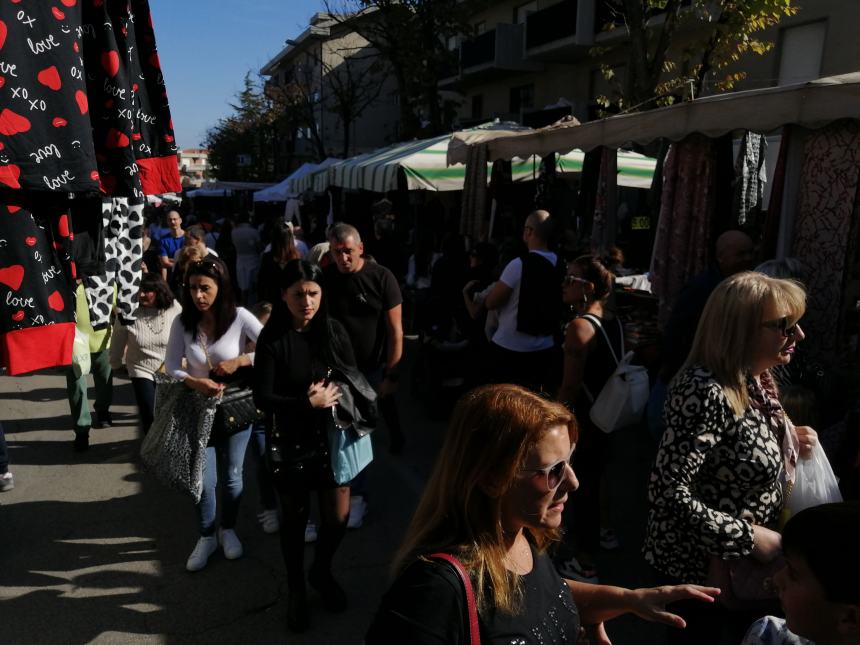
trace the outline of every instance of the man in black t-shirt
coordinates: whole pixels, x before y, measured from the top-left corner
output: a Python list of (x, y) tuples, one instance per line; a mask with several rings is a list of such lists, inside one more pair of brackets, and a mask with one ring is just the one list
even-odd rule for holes
[(348, 224), (338, 223), (333, 225), (329, 234), (330, 250), (334, 263), (325, 268), (328, 312), (344, 325), (352, 342), (358, 366), (379, 393), (379, 409), (391, 434), (389, 448), (395, 455), (403, 450), (404, 440), (394, 397), (399, 376), (398, 369), (403, 353), (403, 334), (401, 318), (402, 296), (396, 279), (389, 269), (363, 258), (364, 249), (358, 230)]

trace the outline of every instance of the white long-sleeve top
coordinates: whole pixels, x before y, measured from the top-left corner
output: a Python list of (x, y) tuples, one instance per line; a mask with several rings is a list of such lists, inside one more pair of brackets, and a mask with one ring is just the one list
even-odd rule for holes
[(135, 322), (131, 325), (125, 326), (117, 319), (114, 324), (110, 352), (111, 366), (115, 369), (121, 366), (125, 353), (125, 365), (131, 378), (142, 378), (153, 380), (154, 374), (164, 362), (172, 324), (181, 312), (181, 306), (175, 300), (170, 307), (164, 310), (148, 307), (141, 307), (137, 309)]
[[(191, 332), (184, 330), (180, 316), (173, 321), (170, 333), (165, 362), (167, 372), (175, 378), (181, 380), (187, 377), (205, 378), (209, 376), (210, 368), (201, 340), (199, 331), (196, 339), (192, 339)], [(256, 342), (262, 326), (255, 316), (245, 309), (239, 307), (234, 321), (225, 333), (214, 342), (210, 339), (205, 339), (206, 347), (213, 367), (222, 361), (235, 358), (243, 354), (247, 339)], [(182, 357), (186, 359), (187, 371), (182, 369)], [(254, 360), (254, 353), (249, 354), (252, 364)]]

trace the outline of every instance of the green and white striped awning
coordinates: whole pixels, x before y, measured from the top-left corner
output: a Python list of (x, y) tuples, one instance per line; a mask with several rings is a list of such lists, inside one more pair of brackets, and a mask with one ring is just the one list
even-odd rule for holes
[[(402, 169), (409, 190), (452, 191), (464, 189), (465, 164), (445, 165), (451, 134), (428, 139), (398, 144), (347, 159), (300, 178), (290, 189), (299, 193), (312, 187), (316, 192), (323, 192), (330, 186), (352, 189), (363, 189), (379, 193), (396, 190), (398, 186), (398, 174)], [(636, 153), (618, 150), (618, 186), (649, 188), (657, 160)], [(512, 163), (512, 174), (514, 182), (529, 181), (538, 177), (540, 159), (534, 156), (526, 160), (515, 159)], [(558, 173), (581, 173), (584, 154), (577, 149), (559, 157)]]

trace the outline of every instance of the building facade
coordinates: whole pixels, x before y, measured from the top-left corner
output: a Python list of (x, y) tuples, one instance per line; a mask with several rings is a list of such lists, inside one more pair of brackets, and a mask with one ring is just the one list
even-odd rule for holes
[[(268, 77), (268, 86), (286, 94), (287, 98), (296, 108), (296, 129), (280, 145), (279, 154), (290, 158), (289, 168), (295, 168), (307, 161), (319, 161), (328, 156), (349, 156), (371, 151), (397, 141), (399, 115), (396, 100), (396, 85), (382, 69), (380, 58), (364, 38), (350, 28), (348, 22), (343, 22), (326, 13), (317, 13), (311, 18), (308, 28), (295, 38), (287, 40), (284, 49), (261, 69), (261, 75)], [(361, 112), (352, 119), (345, 118), (345, 108), (351, 106)]]
[[(602, 95), (613, 99), (613, 87), (605, 80), (600, 68), (602, 63), (608, 64), (620, 79), (625, 76), (624, 29), (604, 32), (600, 27), (606, 23), (607, 5), (600, 0), (512, 0), (492, 3), (490, 7), (474, 15), (472, 23), (477, 33), (473, 39), (448, 43), (459, 50), (460, 65), (456, 74), (444, 80), (442, 88), (460, 93), (459, 126), (469, 126), (496, 118), (515, 121), (534, 127), (547, 125), (570, 113), (581, 121), (594, 119), (598, 110), (595, 98)], [(737, 91), (798, 82), (860, 70), (860, 42), (855, 33), (860, 20), (860, 3), (841, 0), (817, 0), (804, 3), (797, 15), (785, 18), (777, 25), (760, 34), (761, 38), (775, 43), (775, 47), (765, 55), (744, 54), (734, 71), (744, 71), (748, 77), (736, 84)], [(598, 57), (591, 56), (594, 46), (619, 46), (621, 50)], [(675, 42), (682, 45), (697, 34), (679, 34)]]
[(183, 148), (178, 153), (178, 162), (182, 187), (199, 187), (207, 180), (211, 178), (211, 167), (209, 163), (209, 150), (202, 148)]

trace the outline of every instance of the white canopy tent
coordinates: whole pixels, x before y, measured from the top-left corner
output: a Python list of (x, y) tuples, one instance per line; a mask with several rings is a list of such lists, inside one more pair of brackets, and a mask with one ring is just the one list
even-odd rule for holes
[[(312, 186), (319, 193), (331, 186), (352, 189), (363, 189), (379, 193), (398, 189), (399, 173), (403, 171), (407, 189), (440, 192), (463, 190), (466, 168), (463, 162), (448, 166), (449, 147), (456, 136), (489, 138), (514, 136), (518, 133), (528, 133), (534, 130), (510, 123), (493, 123), (453, 135), (448, 134), (429, 139), (400, 143), (334, 163), (326, 169), (315, 171), (298, 181), (293, 189)], [(649, 187), (657, 160), (634, 153), (620, 151), (618, 159), (619, 173), (619, 185), (638, 188)], [(541, 160), (534, 155), (521, 159), (513, 159), (512, 174), (514, 182), (529, 181), (537, 177)], [(559, 157), (557, 169), (561, 173), (581, 173), (584, 153), (575, 150)]]
[(788, 124), (817, 128), (840, 118), (856, 118), (860, 113), (860, 71), (848, 74), (823, 78), (805, 83), (709, 96), (667, 107), (612, 117), (585, 123), (565, 122), (530, 132), (489, 139), (464, 140), (459, 133), (453, 137), (460, 140), (449, 148), (449, 163), (465, 162), (468, 146), (487, 143), (489, 160), (523, 157), (534, 154), (540, 155), (577, 149), (589, 151), (599, 146), (619, 148), (635, 143), (644, 145), (662, 137), (677, 141), (696, 131), (714, 138), (737, 129), (766, 133)]
[(256, 202), (283, 202), (296, 197), (301, 193), (291, 190), (292, 183), (320, 169), (326, 168), (334, 163), (339, 162), (340, 159), (329, 157), (319, 164), (313, 163), (305, 163), (297, 169), (286, 178), (277, 184), (270, 187), (254, 193), (253, 200)]

